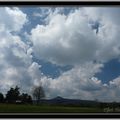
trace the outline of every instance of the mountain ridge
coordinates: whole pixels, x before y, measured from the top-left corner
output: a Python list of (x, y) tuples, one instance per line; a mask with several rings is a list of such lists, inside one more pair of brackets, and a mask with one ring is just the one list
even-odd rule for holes
[(99, 104), (99, 102), (90, 100), (86, 100), (74, 99), (65, 98), (58, 96), (57, 97), (50, 99), (42, 99), (38, 102), (44, 104), (57, 105), (75, 105), (78, 106), (76, 105), (81, 106), (95, 106)]

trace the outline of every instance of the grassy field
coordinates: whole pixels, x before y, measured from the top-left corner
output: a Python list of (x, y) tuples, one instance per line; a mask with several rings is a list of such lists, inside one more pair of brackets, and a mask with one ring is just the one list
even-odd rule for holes
[(95, 113), (104, 112), (99, 108), (94, 108), (80, 107), (76, 107), (62, 106), (58, 106), (42, 105), (25, 105), (9, 104), (0, 104), (0, 113)]

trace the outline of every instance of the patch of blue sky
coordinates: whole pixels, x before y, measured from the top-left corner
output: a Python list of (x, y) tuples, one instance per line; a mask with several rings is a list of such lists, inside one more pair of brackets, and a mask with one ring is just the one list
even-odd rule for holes
[(118, 59), (114, 59), (104, 64), (104, 66), (101, 70), (101, 72), (96, 74), (95, 77), (96, 77), (101, 80), (102, 80), (102, 83), (104, 83), (108, 84), (110, 80), (112, 80), (118, 77), (119, 75), (120, 77), (120, 63)]
[(46, 20), (46, 18), (49, 14), (54, 12), (55, 13), (67, 15), (72, 12), (73, 12), (77, 9), (79, 8), (77, 7), (20, 7), (21, 10), (25, 13), (26, 13), (29, 20), (29, 23), (24, 26), (24, 31), (27, 31), (28, 33), (32, 30), (30, 29), (37, 27), (35, 26), (39, 24), (41, 25), (45, 25), (46, 23), (45, 18)]
[(50, 78), (54, 79), (60, 76), (62, 73), (72, 69), (73, 67), (70, 65), (63, 66), (59, 66), (55, 64), (53, 64), (49, 62), (45, 61), (41, 59), (41, 60), (36, 58), (36, 56), (35, 58), (33, 54), (33, 61), (39, 63), (37, 64), (41, 65), (41, 68), (40, 69), (42, 73), (46, 76), (50, 77)]
[(24, 28), (22, 29), (25, 33), (25, 31), (28, 33), (30, 33), (31, 30), (36, 27), (37, 24), (44, 24), (40, 22), (42, 21), (39, 19), (35, 19), (35, 16), (34, 18), (33, 13), (38, 11), (38, 8), (34, 7), (20, 7), (21, 10), (26, 14), (27, 14), (28, 23), (24, 25)]
[(67, 16), (68, 15), (71, 13), (72, 13), (76, 10), (80, 8), (81, 7), (58, 7), (57, 9), (57, 7), (53, 10), (60, 14), (63, 14)]

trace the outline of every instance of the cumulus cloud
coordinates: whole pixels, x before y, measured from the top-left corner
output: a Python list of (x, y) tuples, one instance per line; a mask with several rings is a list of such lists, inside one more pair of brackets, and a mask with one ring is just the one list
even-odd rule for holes
[(19, 84), (21, 87), (22, 83), (23, 85), (28, 83), (31, 81), (24, 81), (29, 79), (26, 78), (29, 78), (29, 75), (25, 74), (27, 71), (27, 69), (31, 63), (30, 57), (26, 54), (26, 52), (28, 48), (28, 46), (23, 43), (18, 36), (13, 36), (9, 33), (6, 33), (6, 31), (2, 31), (4, 32), (0, 32), (1, 43), (0, 46), (0, 67), (1, 65), (0, 70), (1, 70), (0, 77), (0, 81), (2, 82), (1, 87), (4, 90), (8, 89), (9, 86), (10, 88), (10, 86)]
[(91, 62), (81, 66), (77, 66), (75, 67), (71, 70), (64, 73), (59, 77), (54, 79), (50, 78), (48, 78), (45, 76), (44, 75), (41, 79), (42, 84), (45, 89), (47, 97), (49, 98), (53, 98), (57, 96), (57, 95), (61, 96), (65, 98), (77, 99), (90, 100), (97, 100), (106, 102), (107, 101), (109, 102), (118, 101), (119, 103), (120, 99), (119, 95), (120, 96), (119, 92), (120, 88), (120, 77), (116, 78), (113, 80), (112, 80), (107, 84), (103, 84), (102, 81), (95, 77), (94, 78), (95, 73), (96, 73), (100, 72), (102, 67), (104, 67), (103, 64), (95, 64)]
[(48, 25), (44, 26), (45, 25), (37, 25), (36, 28), (32, 29), (31, 34), (31, 38), (30, 38), (33, 43), (33, 47), (35, 55), (39, 58), (42, 58), (48, 60), (53, 63), (60, 64), (76, 64), (81, 62), (93, 60), (94, 56), (96, 51), (95, 50), (99, 47), (96, 41), (97, 37), (94, 31), (92, 31), (90, 27), (89, 28), (87, 20), (83, 15), (82, 17), (81, 12), (77, 11), (73, 13), (72, 13), (68, 16), (63, 15), (59, 14), (53, 16)]
[[(4, 92), (5, 93), (9, 88), (14, 86), (17, 85), (24, 91), (29, 91), (30, 87), (34, 85), (34, 82), (35, 76), (38, 77), (36, 74), (39, 74), (35, 71), (39, 70), (35, 67), (39, 66), (36, 62), (36, 64), (32, 62), (32, 58), (31, 54), (32, 52), (32, 48), (24, 42), (21, 40), (20, 36), (16, 35), (13, 35), (11, 32), (20, 30), (26, 22), (26, 17), (27, 15), (17, 8), (11, 9), (13, 8), (0, 8), (1, 10), (2, 15), (0, 14), (0, 54), (0, 90)], [(34, 71), (34, 73), (32, 74), (31, 75), (31, 71)], [(34, 77), (34, 80), (32, 75), (35, 74)]]
[[(41, 80), (43, 85), (46, 89), (46, 91), (50, 91), (48, 92), (48, 96), (53, 97), (55, 97), (56, 94), (64, 97), (73, 98), (90, 99), (94, 99), (93, 95), (92, 94), (93, 91), (97, 91), (101, 90), (102, 86), (102, 85), (101, 81), (94, 77), (93, 77), (96, 72), (100, 72), (100, 68), (103, 67), (103, 64), (94, 64), (92, 62), (88, 63), (87, 63), (81, 66), (77, 66), (72, 69), (71, 70), (64, 73), (59, 77), (55, 79), (48, 78), (43, 76)], [(87, 94), (89, 94), (90, 97), (89, 98)], [(93, 68), (92, 70), (90, 69)]]
[(98, 7), (91, 7), (87, 8), (87, 6), (85, 9), (85, 7), (82, 9), (84, 14), (88, 16), (90, 20), (91, 19), (95, 21), (96, 20), (98, 20), (103, 21), (103, 25), (105, 21), (111, 21), (115, 24), (119, 24), (120, 16), (119, 18), (119, 13), (120, 9), (116, 7), (102, 7), (104, 8)]
[[(41, 59), (41, 58), (49, 61), (56, 64), (70, 64), (75, 65), (73, 64), (78, 64), (92, 60), (96, 60), (101, 62), (105, 62), (111, 59), (118, 58), (120, 54), (120, 50), (119, 39), (119, 33), (120, 31), (118, 23), (119, 15), (119, 9), (111, 8), (112, 9), (106, 8), (107, 9), (101, 8), (82, 8), (84, 9), (79, 9), (67, 15), (61, 14), (58, 13), (53, 15), (49, 21), (49, 25), (37, 25), (36, 28), (32, 29), (31, 32), (31, 38), (30, 38), (33, 43), (33, 47), (35, 55), (39, 58)], [(98, 34), (96, 34), (95, 30), (91, 28), (90, 20), (91, 22), (92, 20), (94, 25), (97, 22), (102, 25), (98, 28), (99, 30)], [(116, 16), (118, 16), (116, 21)]]
[[(119, 58), (120, 52), (120, 44), (119, 40), (120, 36), (119, 37), (120, 27), (119, 22), (120, 14), (119, 16), (120, 10), (119, 8), (107, 8), (94, 7), (90, 8), (81, 8), (74, 11), (66, 15), (58, 12), (54, 13), (49, 16), (48, 23), (47, 25), (38, 25), (31, 30), (31, 34), (30, 38), (33, 44), (33, 51), (37, 58), (45, 60), (58, 65), (72, 65), (75, 67), (69, 71), (62, 74), (59, 78), (53, 79), (45, 77), (46, 76), (42, 77), (42, 82), (48, 92), (49, 90), (49, 96), (53, 96), (57, 94), (66, 97), (70, 97), (77, 98), (81, 97), (84, 99), (95, 99), (97, 98), (103, 101), (119, 100), (116, 98), (119, 93), (117, 92), (117, 88), (112, 86), (119, 85), (114, 83), (117, 83), (120, 79), (114, 80), (108, 84), (104, 84), (94, 76), (104, 65), (104, 63), (110, 60), (115, 58)], [(95, 63), (91, 61), (97, 61)], [(98, 32), (95, 31), (98, 30)]]
[(27, 17), (26, 14), (25, 14), (20, 10), (18, 10), (20, 9), (15, 7), (11, 8), (5, 7), (0, 7), (0, 25), (4, 25), (6, 29), (10, 31), (10, 32), (13, 31), (19, 31), (27, 21)]
[(120, 47), (119, 40), (120, 36), (119, 34), (120, 30), (119, 26), (120, 26), (119, 22), (120, 18), (119, 12), (120, 14), (120, 9), (118, 8), (113, 8), (115, 7), (109, 8), (102, 8), (96, 7), (98, 8), (84, 8), (83, 11), (86, 11), (84, 13), (87, 17), (89, 21), (95, 21), (93, 22), (98, 21), (100, 25), (101, 23), (101, 27), (99, 27), (99, 33), (98, 33), (100, 49), (99, 48), (96, 52), (96, 57), (97, 61), (98, 59), (103, 62), (104, 61), (108, 61), (115, 58), (119, 58), (120, 52)]

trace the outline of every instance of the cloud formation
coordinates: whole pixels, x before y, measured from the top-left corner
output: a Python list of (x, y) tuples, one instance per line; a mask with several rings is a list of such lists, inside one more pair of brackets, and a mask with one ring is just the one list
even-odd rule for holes
[(112, 59), (119, 58), (120, 52), (120, 44), (119, 40), (120, 36), (119, 34), (120, 30), (119, 26), (120, 26), (119, 22), (120, 16), (119, 14), (120, 10), (119, 8), (113, 8), (115, 7), (109, 8), (102, 8), (96, 7), (98, 8), (84, 8), (83, 11), (85, 11), (85, 15), (86, 15), (89, 21), (98, 21), (101, 25), (101, 27), (99, 27), (99, 31), (98, 35), (100, 48), (96, 51), (97, 55), (96, 56), (97, 61), (98, 59), (103, 62), (104, 61), (108, 61)]
[(5, 28), (11, 32), (12, 31), (19, 31), (27, 21), (27, 15), (25, 14), (20, 10), (18, 10), (20, 9), (15, 7), (11, 8), (5, 7), (0, 7), (0, 25), (4, 26)]
[(90, 27), (89, 28), (87, 20), (83, 15), (82, 17), (81, 12), (77, 11), (73, 13), (72, 13), (68, 16), (58, 14), (52, 17), (48, 25), (44, 26), (45, 25), (37, 25), (35, 29), (32, 29), (31, 34), (31, 40), (33, 43), (33, 47), (35, 55), (39, 58), (42, 58), (47, 60), (53, 63), (60, 64), (69, 64), (71, 65), (82, 62), (87, 61), (93, 60), (96, 50), (98, 47), (96, 40), (97, 38), (94, 31), (92, 31)]
[[(86, 99), (90, 99), (89, 97), (85, 95), (85, 93), (87, 94), (92, 92), (93, 91), (99, 91), (101, 89), (102, 85), (101, 81), (96, 78), (93, 78), (93, 77), (96, 72), (100, 72), (100, 68), (104, 66), (101, 64), (96, 64), (96, 65), (91, 62), (89, 63), (87, 63), (81, 66), (77, 66), (75, 67), (71, 70), (64, 73), (59, 77), (55, 79), (54, 79), (43, 77), (41, 80), (45, 88), (47, 88), (49, 92), (48, 95), (48, 97), (50, 93), (50, 96), (55, 97), (56, 94), (58, 94), (58, 95), (70, 98), (77, 98)], [(91, 71), (91, 67), (93, 68)]]
[[(33, 43), (33, 47), (35, 55), (39, 58), (41, 59), (42, 58), (56, 64), (62, 65), (60, 64), (69, 64), (71, 65), (78, 64), (89, 61), (96, 60), (101, 62), (105, 62), (112, 59), (117, 58), (120, 54), (119, 36), (120, 38), (119, 33), (120, 32), (118, 19), (119, 19), (119, 12), (120, 10), (116, 8), (110, 8), (112, 9), (106, 8), (82, 8), (84, 9), (79, 9), (67, 15), (61, 14), (53, 14), (50, 18), (49, 23), (46, 25), (37, 25), (36, 28), (32, 29), (31, 32), (31, 38), (30, 38)], [(91, 28), (92, 24), (89, 22), (93, 20), (93, 24), (95, 24), (97, 20), (101, 26), (98, 26), (99, 31), (97, 35), (95, 31), (95, 30)], [(116, 17), (117, 15), (117, 20), (115, 19)]]
[[(32, 51), (29, 45), (28, 45), (21, 40), (20, 36), (16, 35), (14, 35), (10, 32), (13, 32), (20, 31), (26, 22), (27, 20), (27, 15), (23, 13), (20, 9), (16, 8), (0, 8), (0, 26), (0, 67), (0, 90), (4, 92), (5, 93), (9, 88), (14, 86), (17, 85), (23, 89), (23, 91), (29, 91), (30, 87), (30, 86), (34, 85), (34, 80), (36, 78), (32, 79), (33, 75), (32, 76), (31, 71), (37, 72), (34, 70), (38, 69), (36, 68), (37, 64), (39, 66), (37, 63), (33, 63), (31, 53)], [(35, 75), (34, 76), (38, 77), (36, 74), (37, 74), (36, 72)]]
[[(27, 14), (23, 13), (19, 8), (15, 8), (1, 7), (0, 10), (0, 72), (0, 90), (6, 92), (10, 86), (18, 85), (25, 91), (30, 91), (33, 85), (38, 85), (41, 81), (46, 91), (47, 97), (54, 97), (58, 95), (65, 97), (72, 98), (89, 99), (93, 100), (97, 98), (98, 99), (104, 101), (112, 101), (114, 100), (119, 101), (119, 93), (120, 77), (110, 81), (109, 84), (103, 84), (102, 81), (95, 77), (94, 77), (96, 73), (100, 72), (105, 63), (115, 58), (119, 59), (120, 51), (120, 40), (119, 42), (120, 34), (120, 27), (119, 23), (120, 15), (119, 16), (120, 10), (119, 8), (83, 8), (71, 10), (68, 14), (63, 14), (66, 10), (62, 8), (57, 8), (53, 11), (52, 9), (48, 8), (44, 9), (41, 14), (35, 14), (34, 12), (34, 17), (39, 17), (46, 20), (46, 24), (39, 24), (31, 30), (31, 34), (26, 37), (30, 39), (31, 43), (23, 41), (24, 38), (17, 34), (13, 34), (20, 32), (24, 26), (28, 20)], [(43, 74), (40, 69), (41, 69), (42, 64), (40, 65), (32, 60), (32, 53), (34, 53), (37, 58), (62, 66), (68, 65), (72, 65), (73, 67), (70, 71), (64, 72), (57, 78), (53, 79)], [(45, 12), (47, 14), (42, 14)], [(98, 32), (95, 31), (98, 30)]]
[(102, 67), (104, 67), (103, 64), (95, 64), (91, 62), (89, 63), (87, 63), (81, 66), (77, 66), (75, 67), (71, 70), (64, 73), (59, 77), (55, 79), (49, 78), (48, 78), (45, 76), (42, 77), (41, 80), (43, 86), (46, 92), (46, 94), (48, 98), (53, 98), (57, 96), (55, 95), (61, 96), (65, 98), (79, 99), (92, 100), (107, 101), (111, 102), (116, 101), (120, 101), (120, 96), (119, 92), (120, 88), (120, 76), (117, 78), (113, 80), (110, 80), (108, 84), (101, 83), (103, 82), (94, 76), (96, 72), (97, 73), (100, 72)]
[[(31, 30), (31, 34), (30, 38), (33, 44), (33, 50), (37, 58), (45, 60), (58, 65), (72, 65), (75, 67), (69, 71), (62, 74), (59, 78), (55, 79), (44, 77), (42, 78), (45, 88), (53, 92), (49, 93), (54, 95), (59, 94), (63, 96), (74, 97), (82, 96), (82, 98), (87, 99), (94, 99), (98, 98), (101, 100), (109, 100), (107, 101), (118, 100), (115, 97), (117, 93), (115, 88), (111, 87), (111, 80), (108, 85), (103, 83), (93, 76), (97, 73), (104, 64), (110, 60), (117, 58), (119, 59), (120, 51), (119, 33), (120, 31), (119, 27), (120, 9), (118, 8), (91, 8), (81, 8), (74, 11), (66, 15), (58, 12), (57, 14), (51, 13), (51, 16), (47, 16), (49, 21), (47, 25), (38, 25)], [(93, 69), (95, 66), (99, 66), (95, 70)], [(93, 28), (94, 25), (95, 27), (97, 22), (98, 26)], [(96, 61), (95, 63), (91, 61)], [(117, 80), (112, 80), (115, 82)], [(98, 30), (98, 32), (95, 31)]]

